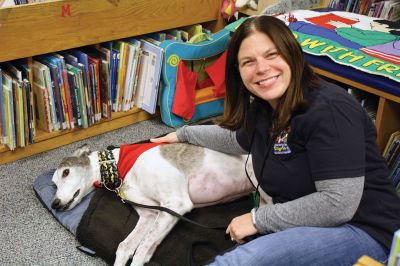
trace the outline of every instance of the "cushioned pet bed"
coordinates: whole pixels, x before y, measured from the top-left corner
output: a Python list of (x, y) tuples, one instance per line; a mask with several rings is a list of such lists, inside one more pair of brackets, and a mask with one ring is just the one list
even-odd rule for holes
[[(37, 177), (33, 186), (35, 192), (38, 198), (54, 217), (59, 222), (77, 238), (81, 245), (93, 251), (108, 263), (113, 263), (117, 246), (134, 228), (138, 217), (134, 209), (120, 201), (115, 193), (102, 189), (97, 189), (84, 198), (82, 202), (72, 210), (64, 212), (58, 212), (51, 209), (51, 203), (55, 193), (55, 187), (51, 180), (54, 170), (51, 170)], [(184, 221), (180, 221), (164, 240), (157, 249), (149, 265), (201, 265), (208, 261), (218, 254), (233, 247), (233, 243), (225, 238), (225, 231), (205, 229), (188, 223)], [(247, 212), (251, 209), (251, 201), (247, 196), (231, 203), (195, 209), (185, 217), (210, 226), (226, 226), (232, 218)]]

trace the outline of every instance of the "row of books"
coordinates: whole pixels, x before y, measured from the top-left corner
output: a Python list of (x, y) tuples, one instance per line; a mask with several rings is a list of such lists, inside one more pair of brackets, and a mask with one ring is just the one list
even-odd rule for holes
[[(0, 102), (1, 142), (12, 150), (18, 147), (23, 147), (33, 141), (35, 131), (24, 130), (23, 123), (29, 115), (35, 113), (30, 119), (35, 128), (48, 132), (62, 131), (79, 127), (86, 128), (98, 122), (103, 118), (111, 119), (111, 111), (127, 111), (137, 106), (151, 113), (155, 112), (157, 94), (161, 71), (162, 49), (142, 39), (132, 39), (128, 41), (118, 41), (114, 43), (108, 43), (103, 46), (97, 46), (87, 47), (33, 57), (32, 70), (25, 64), (24, 69), (15, 62), (8, 62), (0, 65), (2, 80), (0, 88), (1, 95)], [(32, 74), (33, 84), (28, 83)]]
[(395, 21), (400, 19), (400, 13), (399, 15), (400, 7), (400, 1), (396, 0), (330, 0), (328, 7), (333, 8), (339, 10), (356, 13), (373, 17), (381, 18), (389, 20)]
[(50, 2), (55, 0), (13, 0), (15, 5), (20, 5), (24, 4), (37, 3)]
[(13, 150), (17, 147), (23, 147), (33, 142), (36, 131), (35, 128), (35, 122), (34, 103), (32, 87), (29, 81), (30, 71), (27, 65), (20, 61), (18, 61), (11, 63), (5, 63), (1, 65), (0, 72), (0, 143), (2, 143), (11, 150)]
[(199, 38), (203, 32), (202, 25), (195, 25), (190, 27), (131, 38), (48, 54), (33, 57), (30, 69), (24, 60), (13, 61), (0, 64), (0, 79), (0, 108), (0, 143), (12, 150), (18, 147), (22, 147), (33, 142), (36, 129), (52, 132), (72, 129), (78, 127), (87, 128), (103, 119), (111, 119), (112, 112), (128, 111), (136, 107), (144, 110), (151, 114), (155, 113), (158, 100), (158, 95), (161, 79), (161, 71), (163, 59), (163, 50), (158, 46), (162, 41), (168, 39), (179, 39), (183, 41), (188, 41), (192, 38)]
[(400, 197), (400, 130), (397, 131), (391, 134), (387, 143), (384, 150), (383, 155), (386, 160), (388, 164), (389, 170), (390, 172), (389, 177), (396, 189)]
[[(400, 129), (391, 135), (388, 141), (382, 154), (386, 160), (388, 164), (389, 170), (389, 174), (388, 178), (391, 180), (393, 185), (396, 189), (400, 197)], [(347, 92), (355, 97), (355, 98), (364, 108), (373, 122), (375, 122), (377, 109), (379, 98), (376, 96), (361, 90), (354, 88), (348, 88)]]

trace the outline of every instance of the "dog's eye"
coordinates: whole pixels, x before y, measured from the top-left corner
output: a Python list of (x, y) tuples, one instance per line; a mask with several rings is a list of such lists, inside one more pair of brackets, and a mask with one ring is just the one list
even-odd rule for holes
[(65, 169), (62, 174), (62, 177), (67, 177), (69, 174), (69, 169)]

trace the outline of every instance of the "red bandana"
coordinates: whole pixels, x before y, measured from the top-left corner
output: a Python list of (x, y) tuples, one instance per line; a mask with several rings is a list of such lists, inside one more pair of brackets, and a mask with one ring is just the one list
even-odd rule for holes
[(161, 144), (162, 143), (143, 143), (141, 144), (135, 144), (131, 145), (127, 144), (120, 147), (119, 160), (117, 164), (118, 172), (120, 179), (123, 180), (128, 172), (134, 164), (139, 156), (144, 152), (148, 150)]

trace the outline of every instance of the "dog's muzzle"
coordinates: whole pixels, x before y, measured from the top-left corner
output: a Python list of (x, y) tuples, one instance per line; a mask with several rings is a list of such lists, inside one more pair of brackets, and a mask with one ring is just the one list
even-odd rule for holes
[(68, 209), (75, 199), (79, 194), (80, 193), (80, 189), (78, 189), (74, 194), (73, 198), (66, 204), (64, 205), (62, 205), (61, 200), (59, 198), (55, 198), (52, 203), (51, 208), (57, 210), (64, 211)]

